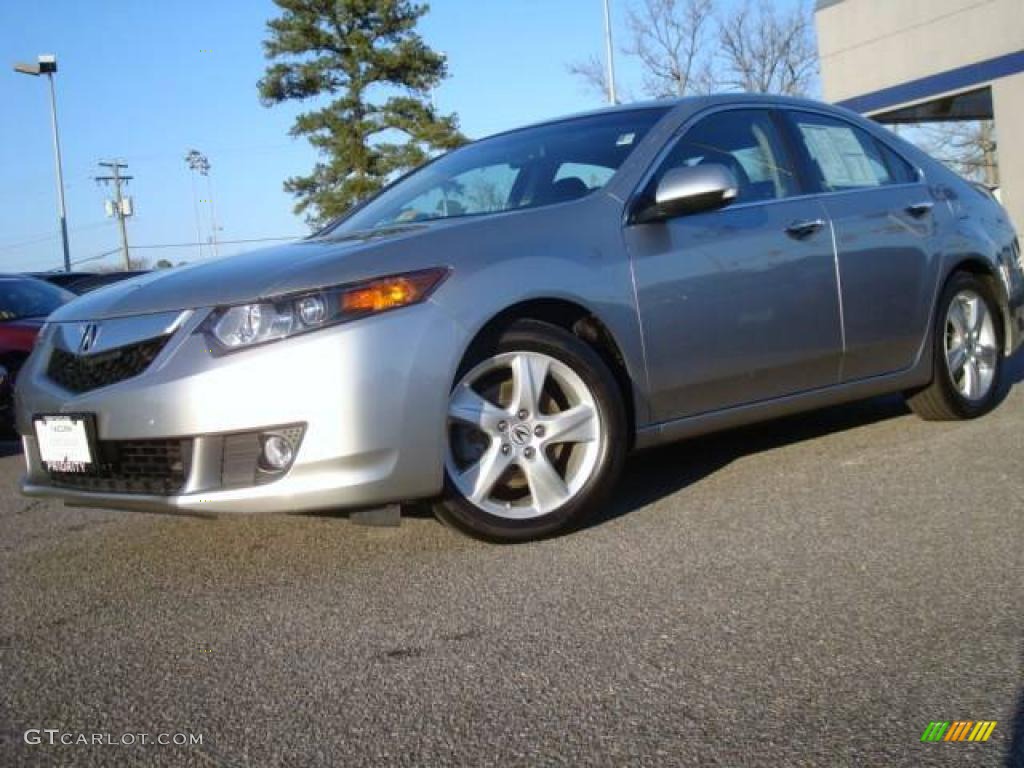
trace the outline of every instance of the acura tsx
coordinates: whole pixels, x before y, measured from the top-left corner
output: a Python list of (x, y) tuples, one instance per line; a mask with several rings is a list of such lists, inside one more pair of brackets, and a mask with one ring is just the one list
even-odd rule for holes
[(466, 532), (495, 541), (530, 540), (577, 526), (606, 499), (628, 452), (703, 433), (884, 393), (903, 392), (915, 413), (932, 420), (971, 419), (997, 404), (1004, 361), (1024, 339), (1024, 271), (1014, 230), (998, 202), (901, 139), (851, 112), (804, 100), (734, 95), (618, 107), (504, 133), (451, 152), (410, 173), (304, 241), (145, 276), (73, 300), (50, 317), (17, 381), (16, 410), (28, 465), (22, 492), (78, 505), (205, 514), (279, 512), (435, 500), (438, 516)]

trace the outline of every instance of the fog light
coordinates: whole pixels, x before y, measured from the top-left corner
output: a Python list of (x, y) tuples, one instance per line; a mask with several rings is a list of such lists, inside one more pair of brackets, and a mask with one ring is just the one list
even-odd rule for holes
[(280, 435), (270, 435), (264, 438), (262, 453), (263, 462), (268, 469), (278, 471), (285, 469), (290, 465), (294, 455), (294, 449), (291, 443), (284, 437)]

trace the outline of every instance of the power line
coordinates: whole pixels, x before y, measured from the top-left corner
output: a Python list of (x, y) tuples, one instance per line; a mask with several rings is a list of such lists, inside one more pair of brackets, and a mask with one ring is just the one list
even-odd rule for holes
[(121, 248), (116, 248), (100, 254), (82, 259), (73, 260), (71, 265), (76, 265), (101, 259), (118, 252)]
[[(29, 245), (55, 240), (59, 238), (61, 234), (42, 235), (22, 241), (12, 243), (0, 244), (0, 251), (10, 250)], [(79, 232), (106, 226), (108, 222), (105, 221), (77, 227), (69, 228), (69, 232)]]
[(58, 233), (53, 235), (39, 236), (39, 237), (27, 240), (0, 246), (0, 250), (10, 250), (25, 246), (53, 240), (55, 240), (59, 237)]
[[(291, 241), (302, 239), (303, 235), (294, 235), (290, 236), (223, 240), (219, 244), (244, 244), (249, 243)], [(135, 250), (146, 249), (186, 248), (204, 244), (200, 241), (192, 242), (161, 244), (135, 245), (131, 247)], [(101, 259), (118, 252), (118, 248), (100, 254), (73, 261), (73, 264), (79, 264)]]

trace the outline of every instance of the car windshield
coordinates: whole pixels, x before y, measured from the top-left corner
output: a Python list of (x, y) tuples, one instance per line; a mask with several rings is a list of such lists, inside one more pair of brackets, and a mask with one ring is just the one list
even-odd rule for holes
[(25, 318), (46, 317), (59, 307), (74, 298), (74, 294), (42, 281), (22, 278), (0, 279), (0, 321), (7, 321)]
[(668, 108), (646, 108), (584, 117), (523, 129), (476, 142), (444, 156), (390, 186), (371, 201), (322, 231), (321, 235), (370, 230), (407, 223), (538, 207), (577, 199), (603, 187), (657, 121), (666, 114)]

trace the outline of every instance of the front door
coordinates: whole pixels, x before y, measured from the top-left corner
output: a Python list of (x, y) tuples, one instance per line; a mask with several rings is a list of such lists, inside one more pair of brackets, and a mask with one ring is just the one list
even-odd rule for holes
[(626, 228), (626, 241), (632, 261), (648, 366), (652, 411), (656, 421), (666, 421), (837, 384), (842, 345), (836, 264), (830, 223), (819, 200), (797, 196), (801, 188), (770, 111), (759, 109), (733, 109), (713, 113), (694, 124), (672, 148), (651, 179), (650, 190), (670, 168), (708, 163), (726, 164), (739, 180), (739, 195), (731, 207)]

